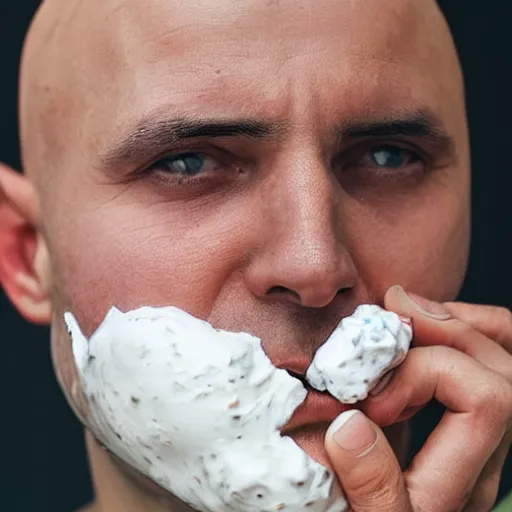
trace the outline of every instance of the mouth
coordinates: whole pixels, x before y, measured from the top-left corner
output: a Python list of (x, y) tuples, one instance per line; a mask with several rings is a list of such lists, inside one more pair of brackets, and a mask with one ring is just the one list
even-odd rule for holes
[(307, 381), (304, 375), (288, 370), (288, 373), (302, 382), (307, 391), (307, 395), (305, 400), (296, 410), (289, 421), (280, 429), (282, 435), (290, 435), (294, 432), (315, 425), (327, 425), (331, 423), (342, 413), (349, 410), (355, 409), (357, 405), (349, 405), (341, 403), (334, 397), (327, 392), (321, 392), (313, 389)]

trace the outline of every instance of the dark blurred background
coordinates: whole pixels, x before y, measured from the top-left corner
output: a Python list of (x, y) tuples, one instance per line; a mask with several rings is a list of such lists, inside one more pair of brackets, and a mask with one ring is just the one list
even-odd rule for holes
[[(511, 44), (510, 29), (506, 26), (508, 2), (503, 0), (474, 1), (446, 0), (440, 2), (455, 35), (466, 77), (470, 126), (472, 137), (474, 187), (473, 196), (473, 240), (469, 273), (461, 298), (467, 301), (512, 307), (512, 255), (510, 210), (512, 144), (509, 66)], [(29, 325), (20, 318), (0, 290), (0, 343), (3, 353), (0, 425), (2, 446), (0, 463), (3, 475), (0, 479), (0, 510), (12, 512), (72, 512), (92, 498), (85, 456), (81, 428), (67, 406), (54, 378), (49, 351), (49, 330)], [(25, 32), (39, 2), (34, 0), (0, 0), (0, 160), (21, 169), (17, 125), (17, 84), (20, 53)], [(441, 411), (434, 405), (416, 417), (414, 447), (418, 448), (438, 420)], [(510, 456), (502, 483), (501, 497), (512, 490), (512, 461)]]

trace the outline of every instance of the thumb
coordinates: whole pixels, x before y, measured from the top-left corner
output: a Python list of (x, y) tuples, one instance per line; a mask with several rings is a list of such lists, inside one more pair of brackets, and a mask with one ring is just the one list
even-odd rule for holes
[(377, 510), (381, 512), (411, 512), (412, 508), (408, 496), (403, 475), (398, 461), (392, 449), (382, 431), (361, 412), (356, 410), (352, 410), (343, 413), (332, 423), (327, 432), (325, 442), (326, 449), (333, 468), (344, 490), (353, 512), (367, 512)]

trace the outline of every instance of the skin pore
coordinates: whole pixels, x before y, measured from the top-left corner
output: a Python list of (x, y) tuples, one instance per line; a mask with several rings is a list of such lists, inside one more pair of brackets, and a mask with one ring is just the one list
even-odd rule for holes
[[(62, 318), (65, 311), (72, 310), (89, 336), (112, 304), (125, 311), (143, 305), (176, 305), (222, 329), (251, 332), (264, 340), (264, 347), (274, 364), (300, 372), (297, 361), (308, 361), (340, 320), (362, 303), (382, 304), (385, 291), (394, 284), (439, 301), (455, 299), (465, 274), (469, 237), (469, 154), (462, 79), (449, 31), (433, 0), (281, 0), (204, 0), (186, 3), (167, 0), (45, 1), (28, 37), (22, 70), (21, 121), (24, 168), (36, 191), (37, 236), (29, 248), (39, 259), (37, 274), (49, 291), (53, 318), (52, 347), (58, 377), (77, 414), (86, 421), (87, 408), (76, 383), (69, 339)], [(100, 510), (191, 510), (180, 504), (175, 505), (96, 444), (89, 433), (88, 447)], [(323, 440), (328, 422), (295, 432), (293, 438), (316, 459), (326, 462)]]

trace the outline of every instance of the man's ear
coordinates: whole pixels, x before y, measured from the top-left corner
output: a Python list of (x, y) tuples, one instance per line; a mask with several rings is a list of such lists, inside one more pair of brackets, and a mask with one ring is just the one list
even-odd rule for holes
[(34, 185), (25, 177), (0, 163), (0, 284), (22, 316), (33, 323), (47, 325), (51, 322), (50, 282), (49, 259), (46, 244), (42, 236), (38, 232), (37, 228), (38, 210), (38, 202)]

